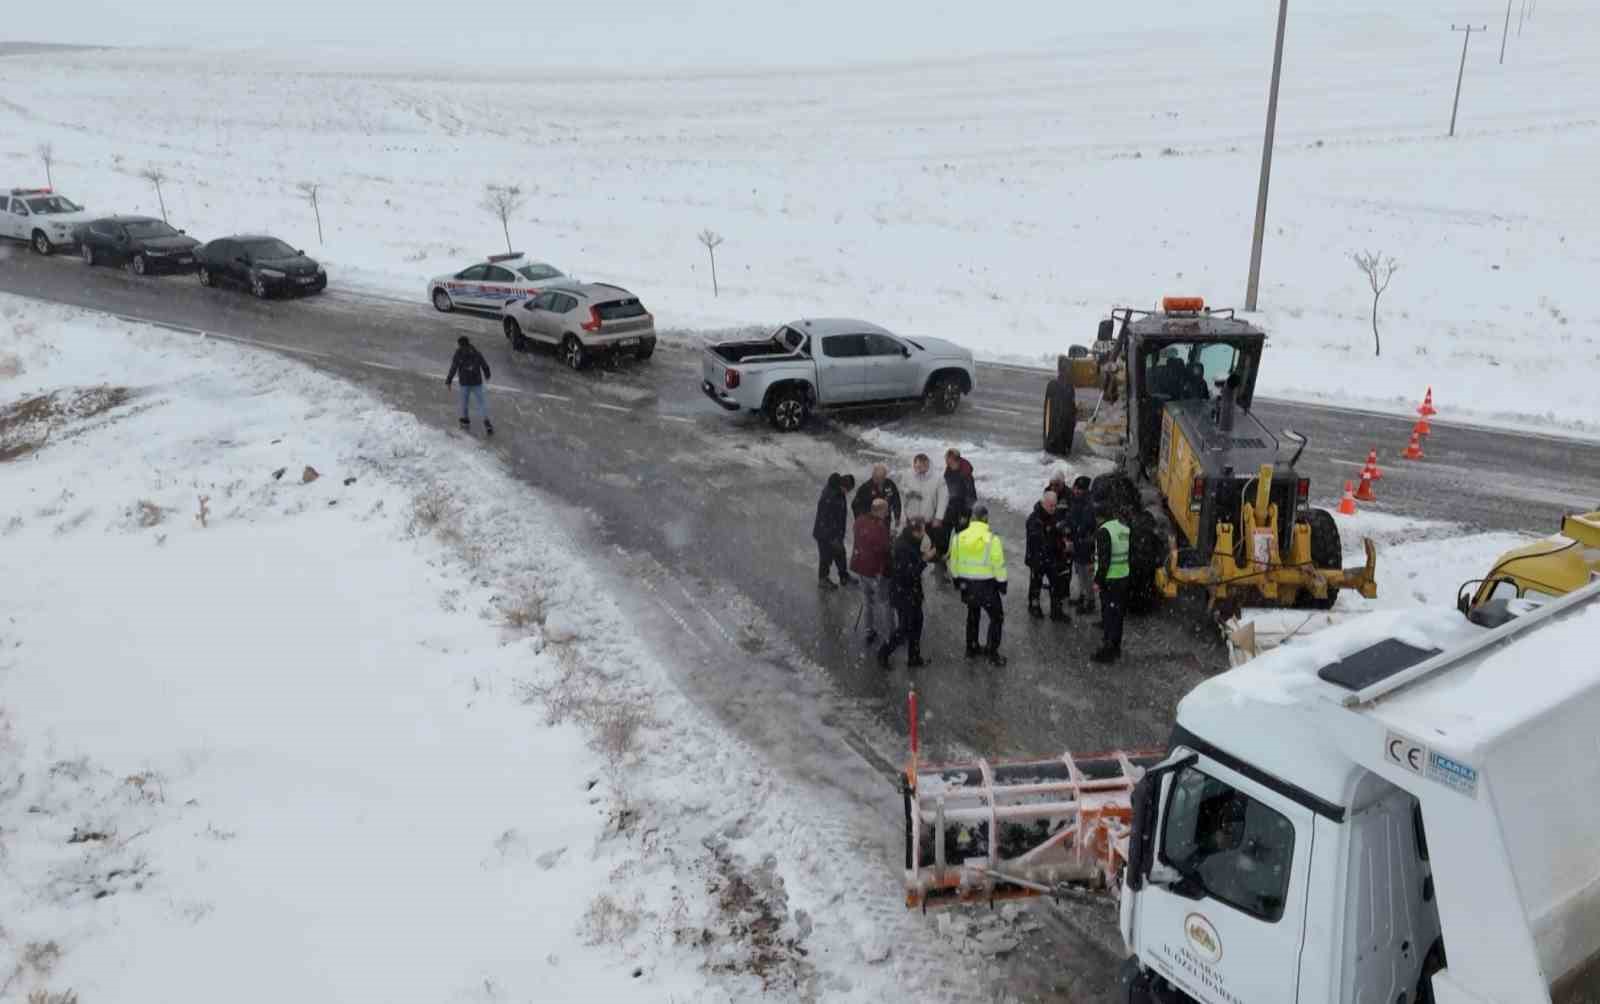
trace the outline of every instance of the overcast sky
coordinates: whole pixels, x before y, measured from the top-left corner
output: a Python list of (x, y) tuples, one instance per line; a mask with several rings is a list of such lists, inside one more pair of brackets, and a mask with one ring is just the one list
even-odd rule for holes
[(136, 45), (284, 47), (298, 43), (354, 45), (411, 55), (522, 61), (549, 66), (792, 65), (1026, 49), (1092, 39), (1094, 32), (1187, 26), (1229, 17), (1272, 18), (1274, 0), (1140, 0), (1136, 3), (1075, 0), (994, 0), (986, 5), (950, 0), (694, 0), (678, 3), (643, 0), (592, 0), (563, 3), (529, 0), (472, 5), (480, 14), (465, 16), (466, 5), (412, 0), (267, 0), (254, 4), (217, 3), (213, 0), (75, 0), (59, 18), (28, 17), (24, 37), (7, 40)]

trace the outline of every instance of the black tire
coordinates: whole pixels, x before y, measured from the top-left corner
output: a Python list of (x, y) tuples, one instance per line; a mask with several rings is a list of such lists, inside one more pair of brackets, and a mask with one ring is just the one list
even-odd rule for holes
[(1128, 607), (1130, 613), (1144, 614), (1154, 610), (1159, 603), (1160, 597), (1156, 584), (1156, 573), (1163, 563), (1167, 553), (1167, 541), (1159, 530), (1156, 516), (1145, 510), (1139, 510), (1134, 516), (1130, 525)]
[(31, 245), (34, 252), (42, 256), (50, 256), (53, 252), (54, 248), (44, 231), (35, 229), (31, 236)]
[(769, 420), (775, 429), (780, 432), (796, 432), (805, 424), (808, 409), (804, 394), (799, 389), (788, 389), (774, 392), (767, 402), (766, 412)]
[(447, 313), (453, 311), (454, 307), (453, 303), (446, 290), (442, 289), (435, 289), (431, 298), (434, 307), (438, 312)]
[(643, 345), (636, 353), (636, 359), (642, 362), (648, 360), (652, 357), (655, 350), (655, 344), (653, 341)]
[(250, 288), (251, 292), (256, 298), (264, 300), (270, 297), (271, 291), (263, 278), (258, 275), (252, 275), (250, 281)]
[(80, 255), (85, 266), (93, 267), (97, 264), (93, 248), (89, 243), (85, 242), (80, 245)]
[(201, 285), (207, 287), (212, 287), (214, 284), (214, 278), (210, 269), (203, 265), (199, 265), (196, 271), (197, 277)]
[[(1324, 509), (1311, 509), (1305, 518), (1310, 528), (1310, 546), (1313, 565), (1318, 569), (1329, 570), (1342, 570), (1343, 555), (1339, 529), (1333, 515)], [(1328, 595), (1321, 600), (1308, 593), (1302, 593), (1300, 604), (1308, 608), (1325, 610), (1334, 607), (1339, 592), (1338, 588), (1328, 589)]]
[(561, 358), (571, 370), (578, 371), (584, 369), (589, 363), (588, 353), (584, 349), (581, 342), (574, 335), (568, 334), (564, 338), (561, 344)]
[(148, 274), (148, 261), (144, 255), (136, 253), (129, 259), (129, 270), (134, 274), (140, 276), (144, 276)]
[(1076, 416), (1075, 409), (1068, 404), (1074, 396), (1070, 388), (1066, 387), (1057, 379), (1052, 379), (1047, 386), (1043, 410), (1043, 449), (1048, 453), (1061, 456), (1069, 456), (1072, 448)]
[(959, 407), (963, 392), (961, 382), (957, 377), (947, 375), (937, 377), (930, 382), (925, 393), (925, 404), (936, 413), (946, 415), (954, 413)]
[(507, 317), (502, 320), (503, 331), (514, 352), (525, 352), (529, 349), (528, 341), (522, 332), (518, 323), (515, 318)]

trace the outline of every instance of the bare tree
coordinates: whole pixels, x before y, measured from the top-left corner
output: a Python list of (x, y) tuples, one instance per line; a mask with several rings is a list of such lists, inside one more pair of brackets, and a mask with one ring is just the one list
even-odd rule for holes
[(322, 226), (320, 218), (319, 197), (320, 183), (308, 181), (298, 182), (297, 189), (301, 195), (307, 199), (313, 209), (318, 233), (319, 245), (324, 243)]
[(53, 147), (52, 143), (47, 142), (39, 145), (36, 149), (37, 154), (45, 167), (47, 174), (47, 185), (53, 189), (53, 182), (52, 169), (54, 158)]
[(698, 235), (698, 240), (707, 248), (710, 261), (714, 298), (719, 295), (716, 267), (715, 250), (725, 239), (710, 229), (706, 229)]
[(509, 218), (520, 210), (526, 202), (526, 196), (517, 185), (508, 186), (488, 184), (480, 205), (483, 209), (496, 217), (501, 222), (507, 246), (507, 253), (512, 253), (512, 247), (509, 235)]
[(1381, 345), (1378, 326), (1378, 306), (1380, 297), (1387, 288), (1398, 266), (1398, 261), (1379, 252), (1355, 252), (1350, 255), (1360, 271), (1368, 278), (1373, 294), (1373, 299), (1371, 320), (1375, 345), (1375, 356), (1381, 356)]
[(161, 184), (167, 180), (167, 176), (161, 168), (151, 166), (140, 172), (140, 176), (153, 184), (157, 193), (163, 219), (166, 223), (167, 218)]

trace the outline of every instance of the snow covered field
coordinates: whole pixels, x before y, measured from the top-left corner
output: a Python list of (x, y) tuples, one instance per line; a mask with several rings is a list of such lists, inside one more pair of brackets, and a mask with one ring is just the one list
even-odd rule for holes
[[(98, 209), (155, 212), (155, 193), (138, 172), (161, 167), (172, 221), (198, 235), (269, 228), (328, 259), (339, 282), (421, 299), (425, 279), (500, 248), (499, 223), (477, 207), (485, 183), (520, 184), (532, 197), (511, 227), (516, 245), (580, 275), (626, 283), (673, 329), (701, 330), (820, 314), (864, 315), (907, 332), (950, 336), (989, 357), (1038, 363), (1091, 334), (1110, 303), (1150, 304), (1165, 293), (1200, 293), (1219, 306), (1242, 303), (1275, 8), (1264, 0), (1087, 8), (1028, 0), (969, 29), (965, 13), (898, 3), (850, 14), (851, 31), (827, 33), (832, 6), (757, 17), (750, 5), (698, 4), (670, 23), (655, 15), (558, 26), (547, 59), (517, 59), (518, 45), (402, 48), (385, 25), (371, 47), (81, 52), (0, 59), (0, 184), (42, 183), (35, 145), (53, 142), (57, 187)], [(1541, 4), (1497, 65), (1498, 33), (1472, 37), (1456, 138), (1445, 137), (1461, 44), (1450, 21), (1498, 22), (1504, 10), (1490, 3), (1401, 5), (1361, 1), (1291, 10), (1261, 301), (1272, 342), (1262, 392), (1408, 411), (1431, 383), (1443, 415), (1600, 434), (1592, 375), (1600, 361), (1600, 311), (1583, 296), (1597, 263), (1600, 210), (1590, 193), (1600, 108), (1600, 22), (1588, 8)], [(1384, 355), (1373, 358), (1369, 293), (1349, 253), (1382, 249), (1402, 264), (1382, 304)], [(327, 243), (318, 248), (310, 210), (294, 192), (300, 180), (320, 181)], [(721, 296), (713, 299), (700, 230), (718, 231)]]
[(75, 991), (82, 1001), (307, 1000), (457, 1001), (802, 999), (870, 1000), (935, 979), (947, 991), (967, 977), (911, 964), (942, 948), (932, 927), (898, 908), (880, 818), (851, 822), (846, 806), (821, 804), (703, 716), (670, 682), (660, 648), (623, 621), (612, 598), (621, 589), (585, 550), (585, 518), (556, 510), (502, 474), (491, 454), (384, 408), (369, 395), (270, 354), (0, 297), (0, 921), (0, 995)]

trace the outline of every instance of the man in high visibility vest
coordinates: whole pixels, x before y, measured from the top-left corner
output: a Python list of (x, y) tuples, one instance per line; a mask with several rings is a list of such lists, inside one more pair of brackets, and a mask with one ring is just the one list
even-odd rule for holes
[(1101, 647), (1090, 658), (1096, 663), (1109, 663), (1120, 659), (1124, 613), (1127, 599), (1130, 568), (1130, 528), (1107, 507), (1097, 511), (1100, 527), (1096, 535), (1097, 569), (1094, 581), (1102, 609), (1103, 638)]
[[(1002, 541), (990, 529), (988, 508), (981, 504), (974, 507), (968, 526), (952, 539), (947, 556), (947, 568), (952, 579), (956, 582), (967, 605), (966, 638), (966, 654), (971, 659), (983, 653), (995, 666), (1004, 666), (1007, 660), (999, 651), (1004, 620), (1003, 597), (1007, 588), (1007, 574)], [(981, 649), (978, 644), (980, 616), (984, 611), (989, 615), (987, 645)]]

